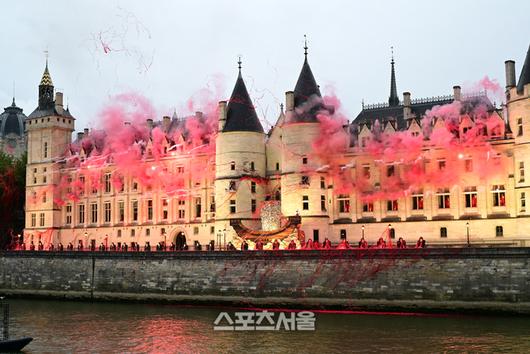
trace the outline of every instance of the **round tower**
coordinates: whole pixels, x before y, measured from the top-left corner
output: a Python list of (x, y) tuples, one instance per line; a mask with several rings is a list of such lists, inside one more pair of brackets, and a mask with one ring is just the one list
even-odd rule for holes
[(259, 209), (265, 199), (266, 179), (265, 135), (249, 95), (241, 73), (241, 61), (239, 61), (239, 73), (232, 94), (228, 103), (224, 101), (219, 102), (219, 132), (216, 139), (216, 172), (215, 189), (216, 211), (216, 232), (225, 232), (228, 240), (234, 235), (233, 230), (230, 226), (230, 220), (239, 219), (252, 228), (260, 228)]
[(321, 162), (313, 152), (313, 143), (320, 133), (320, 124), (317, 118), (317, 113), (323, 109), (321, 94), (308, 62), (306, 43), (305, 50), (305, 59), (295, 89), (286, 93), (286, 103), (285, 122), (282, 127), (281, 205), (284, 216), (292, 216), (299, 214), (302, 218), (302, 228), (307, 238), (318, 239), (321, 243), (328, 235), (328, 222), (329, 197), (327, 193), (327, 176)]

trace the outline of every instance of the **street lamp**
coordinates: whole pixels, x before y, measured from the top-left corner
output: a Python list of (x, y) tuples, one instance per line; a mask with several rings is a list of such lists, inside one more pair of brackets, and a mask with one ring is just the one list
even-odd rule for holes
[(364, 238), (365, 228), (364, 224), (363, 226), (362, 224), (362, 238)]
[(469, 228), (469, 222), (466, 222), (467, 234), (467, 247), (470, 247), (470, 243)]
[(225, 251), (226, 249), (226, 229), (223, 229), (223, 247)]

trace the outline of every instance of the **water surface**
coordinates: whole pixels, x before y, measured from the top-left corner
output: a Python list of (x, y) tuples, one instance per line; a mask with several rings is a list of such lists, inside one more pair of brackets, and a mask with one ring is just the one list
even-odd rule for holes
[(316, 330), (309, 332), (290, 332), (286, 331), (258, 332), (254, 331), (222, 332), (213, 330), (213, 323), (220, 311), (227, 311), (232, 314), (236, 309), (121, 303), (97, 303), (33, 300), (11, 300), (11, 337), (33, 335), (34, 341), (26, 348), (25, 353), (118, 353), (129, 352), (152, 353), (345, 353), (450, 353), (465, 352), (480, 353), (505, 352), (530, 353), (530, 318), (516, 317), (439, 316), (389, 315), (316, 313)]

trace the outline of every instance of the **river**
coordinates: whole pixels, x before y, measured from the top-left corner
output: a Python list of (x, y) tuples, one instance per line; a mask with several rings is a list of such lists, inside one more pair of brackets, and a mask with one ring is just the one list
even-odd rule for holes
[(126, 303), (100, 303), (36, 300), (10, 300), (11, 310), (11, 337), (34, 336), (34, 341), (25, 349), (25, 353), (121, 353), (125, 352), (154, 353), (330, 353), (348, 352), (369, 353), (406, 353), (507, 352), (530, 353), (530, 318), (456, 315), (386, 314), (364, 313), (316, 313), (315, 331), (214, 331), (214, 322), (221, 311), (226, 311), (232, 317), (237, 310), (217, 307), (195, 307), (171, 305)]

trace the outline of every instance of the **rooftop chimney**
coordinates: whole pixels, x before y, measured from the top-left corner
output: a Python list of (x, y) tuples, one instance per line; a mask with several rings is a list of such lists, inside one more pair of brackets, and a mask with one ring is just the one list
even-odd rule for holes
[(461, 101), (461, 87), (457, 85), (453, 86), (453, 92), (454, 100), (457, 101)]
[(225, 101), (221, 101), (218, 103), (219, 113), (219, 121), (218, 130), (221, 132), (223, 130), (226, 123), (227, 115), (227, 102)]
[(403, 105), (406, 106), (410, 106), (411, 104), (411, 96), (410, 92), (403, 92)]
[(78, 132), (77, 135), (77, 141), (81, 141), (84, 137), (84, 133), (82, 132)]
[(148, 118), (146, 121), (147, 125), (147, 127), (151, 130), (153, 127), (153, 120), (152, 118)]
[(84, 128), (84, 136), (88, 136), (89, 134), (89, 129), (88, 128)]
[(512, 60), (509, 60), (505, 61), (505, 66), (506, 84), (506, 88), (508, 89), (516, 86), (515, 64), (515, 61)]
[(164, 116), (163, 119), (163, 128), (166, 132), (168, 130), (171, 122), (171, 118), (168, 116)]
[(294, 92), (292, 91), (287, 91), (285, 95), (286, 95), (286, 111), (293, 111), (295, 107), (294, 106)]

